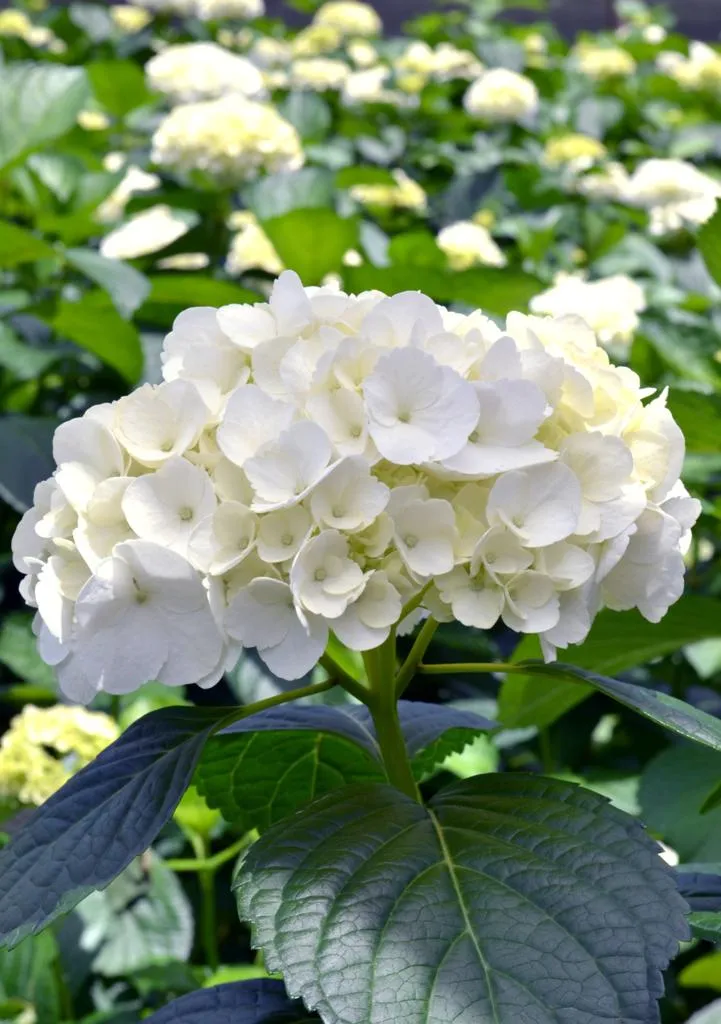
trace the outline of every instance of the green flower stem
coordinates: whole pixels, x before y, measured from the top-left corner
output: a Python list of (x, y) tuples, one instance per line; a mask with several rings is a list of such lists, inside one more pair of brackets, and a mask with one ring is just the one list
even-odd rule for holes
[[(201, 936), (204, 954), (206, 962), (213, 971), (218, 970), (219, 962), (215, 892), (215, 869), (197, 868), (201, 894)], [(196, 865), (208, 861), (206, 840), (196, 832), (190, 837), (196, 856)]]
[(395, 666), (395, 634), (393, 631), (382, 646), (363, 655), (371, 690), (366, 696), (366, 702), (372, 716), (384, 766), (390, 783), (415, 801), (420, 802), (420, 796), (407, 751), (397, 709), (397, 700), (394, 688)]
[(528, 667), (506, 663), (494, 663), (473, 663), (421, 664), (417, 665), (417, 672), (424, 674), (490, 673), (494, 672), (505, 673), (523, 673), (528, 671)]
[(169, 859), (165, 861), (166, 866), (176, 872), (191, 872), (210, 871), (215, 872), (226, 863), (233, 859), (253, 842), (256, 837), (255, 832), (251, 831), (247, 833), (225, 849), (212, 856), (200, 859), (194, 858), (184, 858)]
[(330, 654), (325, 652), (319, 660), (320, 665), (328, 672), (330, 676), (353, 696), (362, 702), (366, 703), (368, 692), (361, 682), (355, 679), (337, 662), (333, 658)]
[(413, 678), (439, 624), (431, 615), (425, 621), (415, 640), (409, 653), (395, 678), (395, 692), (397, 698), (401, 696)]
[(222, 730), (235, 722), (251, 716), (261, 711), (299, 699), (324, 692), (338, 685), (340, 670), (334, 669), (334, 677), (305, 687), (283, 692), (272, 697), (229, 711), (228, 715), (218, 722), (215, 732)]

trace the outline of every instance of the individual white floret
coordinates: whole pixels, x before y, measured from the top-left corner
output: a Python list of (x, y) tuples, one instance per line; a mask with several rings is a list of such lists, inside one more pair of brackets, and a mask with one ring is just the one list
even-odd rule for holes
[(161, 356), (164, 380), (184, 379), (194, 383), (205, 403), (212, 412), (220, 412), (225, 397), (236, 388), (246, 383), (250, 374), (250, 366), (248, 356), (229, 340), (218, 324), (217, 308), (211, 307), (194, 307), (179, 314), (174, 321), (172, 329), (165, 339)]
[(396, 545), (405, 564), (412, 573), (425, 578), (448, 572), (454, 565), (454, 547), (457, 536), (455, 518), (452, 506), (447, 501), (440, 499), (416, 499), (407, 502), (391, 513), (394, 524)]
[(133, 480), (127, 488), (122, 501), (123, 512), (132, 530), (140, 537), (187, 557), (190, 537), (197, 525), (215, 510), (216, 500), (211, 481), (207, 473), (182, 457), (175, 457), (165, 462), (155, 473), (146, 474)]
[(112, 427), (114, 436), (132, 457), (145, 466), (156, 467), (176, 455), (181, 455), (196, 444), (207, 421), (208, 410), (194, 384), (181, 380), (175, 380), (155, 386), (147, 383), (114, 404)]
[(295, 413), (292, 405), (272, 398), (256, 385), (250, 384), (238, 388), (229, 398), (223, 419), (217, 431), (217, 441), (220, 449), (227, 458), (240, 468), (265, 445), (273, 441), (292, 424)]
[(569, 468), (558, 463), (547, 467), (536, 467), (526, 470), (508, 472), (499, 476), (490, 493), (486, 513), (490, 525), (504, 525), (515, 534), (524, 545), (531, 547), (543, 547), (564, 539), (574, 533), (579, 519), (581, 504), (581, 490), (578, 480)]
[(58, 466), (56, 481), (67, 501), (76, 511), (81, 512), (85, 509), (99, 483), (110, 477), (123, 475), (128, 461), (113, 433), (97, 414), (87, 415), (64, 423), (57, 428), (53, 441), (53, 456)]
[(381, 455), (389, 461), (404, 465), (447, 459), (461, 450), (478, 421), (479, 403), (474, 387), (449, 368), (440, 366), (430, 355), (409, 349), (397, 349), (380, 357), (372, 374), (366, 379), (363, 390), (369, 424), (369, 432)]
[(311, 513), (320, 527), (346, 531), (359, 531), (369, 526), (385, 508), (388, 503), (390, 492), (386, 485), (372, 476), (366, 461), (360, 456), (350, 456), (339, 461), (313, 491), (310, 501)]
[(295, 558), (290, 573), (290, 584), (296, 602), (307, 612), (322, 616), (327, 619), (335, 619), (344, 613), (349, 604), (357, 599), (364, 587), (364, 577), (361, 568), (349, 556), (349, 545), (347, 539), (336, 530), (327, 530), (306, 543)]
[(258, 553), (263, 560), (270, 563), (286, 562), (294, 558), (309, 536), (313, 525), (311, 516), (304, 507), (298, 505), (268, 513), (260, 518), (260, 524), (258, 534)]
[(79, 523), (73, 532), (73, 540), (86, 564), (94, 571), (102, 560), (110, 556), (116, 544), (133, 538), (134, 534), (125, 517), (122, 506), (123, 497), (132, 478), (125, 476), (114, 476), (102, 481), (95, 488), (91, 499), (87, 502)]
[(332, 627), (334, 632), (339, 639), (353, 650), (360, 651), (372, 649), (383, 643), (389, 634), (391, 628), (400, 618), (402, 607), (400, 594), (389, 580), (387, 574), (380, 569), (366, 575), (364, 589), (360, 595), (346, 610), (342, 615), (333, 620)]
[(324, 475), (332, 454), (332, 447), (324, 431), (313, 422), (301, 421), (287, 428), (274, 440), (268, 442), (259, 449), (255, 455), (244, 463), (244, 469), (255, 495), (252, 505), (253, 511), (266, 512), (300, 503)]
[(247, 506), (235, 501), (226, 501), (194, 526), (188, 544), (188, 557), (192, 564), (201, 571), (212, 576), (223, 574), (234, 568), (254, 550), (258, 528), (258, 518)]

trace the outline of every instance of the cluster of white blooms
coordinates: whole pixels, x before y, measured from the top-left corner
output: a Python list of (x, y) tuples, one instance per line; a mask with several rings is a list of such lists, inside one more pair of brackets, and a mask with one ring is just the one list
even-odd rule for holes
[(449, 43), (440, 43), (434, 48), (424, 41), (416, 40), (410, 43), (402, 54), (396, 59), (394, 66), (397, 73), (403, 75), (417, 75), (421, 83), (431, 80), (444, 82), (458, 78), (473, 79), (482, 73), (483, 66), (476, 56), (469, 50), (460, 49)]
[(145, 70), (150, 87), (169, 97), (173, 102), (184, 103), (217, 98), (230, 93), (237, 93), (254, 99), (265, 96), (265, 87), (262, 74), (250, 60), (235, 54), (212, 42), (193, 42), (167, 47), (148, 61)]
[(464, 270), (476, 265), (483, 265), (501, 267), (506, 265), (506, 258), (486, 227), (472, 221), (459, 221), (442, 228), (437, 237), (437, 245), (447, 254), (449, 265), (456, 270)]
[(264, 12), (265, 8), (263, 0), (133, 0), (137, 5), (157, 12), (197, 17), (203, 20), (212, 20), (224, 18), (253, 18), (261, 16)]
[(680, 159), (651, 158), (640, 163), (631, 176), (620, 163), (613, 162), (602, 169), (600, 173), (584, 176), (576, 185), (578, 190), (589, 197), (611, 199), (648, 210), (650, 218), (650, 232), (654, 235), (661, 235), (676, 231), (685, 226), (705, 223), (714, 214), (721, 191), (721, 182), (699, 170), (695, 165)]
[(330, 90), (337, 90), (343, 88), (351, 72), (349, 67), (344, 61), (334, 58), (317, 56), (295, 60), (291, 67), (289, 80), (292, 87), (301, 90), (309, 90), (319, 92)]
[(152, 138), (152, 159), (154, 163), (182, 172), (202, 171), (227, 184), (239, 183), (255, 176), (263, 169), (271, 173), (298, 169), (303, 165), (304, 155), (298, 133), (292, 124), (284, 119), (274, 107), (231, 93), (219, 99), (177, 106), (162, 121)]
[(582, 316), (595, 333), (602, 344), (630, 343), (639, 324), (638, 314), (647, 308), (643, 288), (627, 275), (619, 274), (591, 282), (586, 281), (581, 275), (561, 274), (552, 287), (531, 299), (530, 308), (532, 312), (557, 317), (572, 315)]
[(550, 167), (565, 167), (573, 173), (580, 173), (587, 170), (607, 155), (606, 147), (596, 138), (580, 133), (568, 133), (563, 135), (551, 138), (544, 146), (543, 157), (545, 163)]
[(109, 233), (101, 240), (99, 248), (100, 254), (106, 257), (116, 259), (132, 259), (160, 251), (187, 233), (190, 224), (181, 214), (164, 204), (159, 204), (135, 215)]
[(386, 639), (412, 598), (437, 617), (487, 629), (500, 620), (516, 631), (540, 634), (546, 656), (585, 637), (598, 608), (632, 609), (657, 622), (683, 590), (683, 541), (700, 508), (678, 483), (684, 440), (661, 395), (651, 401), (631, 369), (614, 367), (586, 324), (578, 318), (544, 319), (510, 313), (504, 330), (480, 313), (452, 313), (418, 292), (349, 295), (329, 287), (304, 289), (296, 275), (287, 271), (276, 281), (268, 303), (192, 308), (179, 315), (163, 345), (163, 384), (147, 386), (62, 425), (54, 435), (55, 477), (41, 484), (12, 541), (25, 599), (36, 607), (41, 656), (55, 665), (65, 693), (85, 701), (99, 689), (126, 693), (151, 678), (173, 685), (213, 685), (241, 647), (255, 647), (272, 671), (285, 678), (299, 678), (315, 664), (332, 633), (353, 650), (373, 649)]
[(470, 86), (465, 94), (463, 102), (466, 110), (471, 116), (495, 122), (526, 122), (535, 116), (539, 105), (539, 96), (535, 84), (526, 76), (505, 68), (493, 68), (482, 73)]
[[(125, 170), (124, 177), (96, 210), (96, 219), (102, 223), (110, 223), (121, 218), (128, 202), (134, 195), (148, 191), (153, 191), (160, 186), (161, 182), (157, 175), (149, 173), (134, 165), (130, 165)], [(104, 163), (108, 170), (113, 170), (112, 161)], [(113, 157), (119, 154), (108, 154)]]
[(329, 0), (316, 11), (313, 20), (313, 25), (329, 27), (335, 30), (344, 37), (371, 37), (379, 35), (382, 30), (382, 23), (378, 14), (372, 5), (358, 0)]
[(691, 41), (687, 57), (676, 51), (664, 51), (656, 58), (659, 69), (673, 78), (685, 89), (717, 91), (721, 90), (721, 53), (704, 43), (697, 41)]
[(421, 213), (425, 211), (427, 203), (427, 198), (424, 189), (400, 168), (396, 168), (391, 172), (394, 180), (394, 184), (370, 183), (357, 184), (350, 188), (350, 195), (359, 202), (372, 207), (392, 209), (406, 209)]
[(593, 79), (602, 80), (618, 77), (627, 77), (634, 74), (636, 67), (636, 62), (628, 51), (618, 46), (601, 46), (594, 43), (582, 42), (576, 46), (571, 56), (572, 63), (584, 74)]

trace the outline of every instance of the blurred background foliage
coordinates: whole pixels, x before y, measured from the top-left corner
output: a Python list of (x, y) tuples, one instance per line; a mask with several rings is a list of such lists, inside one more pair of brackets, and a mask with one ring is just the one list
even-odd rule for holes
[[(315, 0), (297, 0), (295, 28), (257, 6), (242, 18), (217, 17), (186, 2), (186, 12), (84, 2), (52, 7), (31, 0), (0, 11), (0, 722), (0, 799), (6, 833), (141, 713), (174, 702), (246, 703), (274, 694), (279, 685), (250, 653), (212, 693), (169, 691), (151, 684), (127, 698), (98, 697), (90, 714), (63, 705), (51, 670), (40, 661), (9, 553), (11, 535), (39, 480), (52, 473), (51, 440), (55, 424), (160, 376), (159, 345), (182, 308), (263, 300), (280, 268), (294, 268), (306, 284), (335, 283), (350, 290), (418, 288), (459, 311), (479, 307), (497, 319), (566, 283), (566, 292), (535, 301), (535, 308), (575, 302), (601, 332), (614, 360), (627, 363), (652, 388), (670, 387), (670, 406), (688, 437), (684, 481), (705, 509), (688, 556), (688, 591), (659, 627), (631, 614), (601, 613), (586, 643), (568, 653), (574, 664), (672, 693), (717, 716), (721, 711), (721, 221), (708, 218), (721, 188), (721, 52), (679, 34), (670, 11), (630, 0), (618, 3), (616, 30), (564, 39), (537, 2), (526, 1), (523, 24), (501, 19), (502, 0), (470, 0), (453, 8), (437, 5), (405, 24), (402, 35), (318, 30)], [(236, 918), (228, 886), (233, 859), (251, 839), (238, 819), (225, 821), (192, 789), (158, 843), (104, 892), (92, 894), (59, 927), (0, 956), (0, 1020), (26, 1024), (134, 1022), (169, 999), (204, 985), (265, 974)], [(646, 822), (687, 885), (692, 875), (705, 874), (708, 893), (692, 886), (695, 934), (668, 972), (664, 1024), (721, 1022), (721, 884), (721, 806), (707, 800), (721, 781), (720, 755), (682, 743), (597, 693), (565, 680), (450, 676), (417, 679), (408, 696), (468, 706), (501, 721), (500, 730), (449, 759), (427, 790), (449, 777), (496, 769), (555, 773), (601, 793)], [(169, 46), (210, 41), (256, 65), (268, 104), (293, 126), (303, 151), (303, 167), (225, 177), (159, 155), (153, 140), (180, 95), (198, 88), (181, 60), (162, 91), (145, 66)], [(537, 644), (500, 628), (488, 635), (444, 625), (432, 647), (434, 661), (537, 657)], [(483, 68), (507, 68), (531, 81), (539, 98), (532, 109), (506, 118), (475, 112), (464, 96)], [(626, 174), (658, 158), (679, 161), (649, 197), (599, 183), (615, 164)], [(687, 189), (703, 213), (679, 213), (689, 166), (703, 172)], [(234, 167), (230, 129), (217, 154)], [(210, 143), (201, 133), (184, 141), (195, 155)], [(603, 293), (585, 292), (577, 283), (607, 282)]]

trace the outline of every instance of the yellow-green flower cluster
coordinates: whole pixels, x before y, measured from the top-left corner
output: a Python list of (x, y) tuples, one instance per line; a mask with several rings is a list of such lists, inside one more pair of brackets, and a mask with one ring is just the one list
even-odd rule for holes
[(81, 707), (58, 705), (47, 709), (28, 705), (12, 721), (0, 744), (0, 798), (7, 803), (37, 806), (44, 802), (74, 774), (86, 765), (119, 736), (119, 729), (114, 720), (104, 713), (90, 712)]
[(172, 110), (157, 129), (152, 141), (152, 158), (154, 163), (182, 172), (201, 171), (226, 184), (239, 183), (256, 176), (262, 169), (271, 173), (298, 169), (304, 163), (304, 156), (297, 130), (272, 107), (236, 94), (232, 94), (216, 100), (179, 105)]
[(396, 169), (392, 173), (395, 182), (386, 184), (380, 183), (357, 184), (350, 189), (351, 196), (362, 204), (373, 207), (403, 209), (424, 212), (426, 207), (426, 195), (421, 186), (401, 169)]
[(626, 77), (634, 74), (636, 70), (636, 62), (628, 51), (618, 46), (603, 46), (592, 43), (582, 42), (575, 49), (573, 55), (574, 63), (581, 72), (591, 78), (598, 80)]
[(544, 162), (550, 167), (568, 167), (575, 171), (587, 170), (595, 163), (604, 158), (607, 152), (605, 146), (598, 140), (590, 136), (580, 133), (571, 133), (549, 139), (544, 148)]

